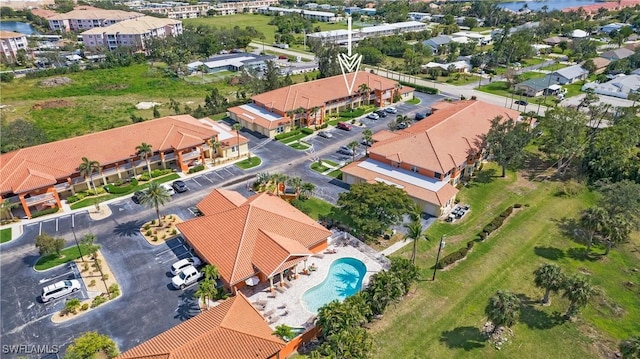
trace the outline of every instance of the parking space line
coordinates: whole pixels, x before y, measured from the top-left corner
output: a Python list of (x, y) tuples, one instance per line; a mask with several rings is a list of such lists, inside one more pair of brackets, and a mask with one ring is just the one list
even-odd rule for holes
[(67, 272), (66, 272), (57, 276), (56, 276), (49, 278), (45, 278), (40, 280), (39, 283), (40, 284), (48, 282), (60, 277), (64, 276), (68, 276), (70, 274), (74, 274), (75, 276), (75, 272), (72, 270)]
[(71, 220), (72, 224), (71, 227), (74, 228), (75, 226), (75, 214), (72, 214), (71, 216)]
[(222, 179), (224, 179), (224, 177), (223, 177), (216, 171), (217, 172), (212, 172)]
[(234, 175), (229, 169), (225, 167), (224, 170), (233, 176)]
[(209, 182), (213, 184), (214, 183), (210, 178), (205, 175), (206, 176), (202, 176), (209, 181)]
[(59, 230), (59, 218), (56, 218), (56, 227), (55, 231), (58, 232)]
[(203, 185), (198, 182), (195, 178), (190, 179), (192, 180), (201, 187), (203, 187)]
[(42, 233), (42, 223), (44, 222), (39, 222), (39, 235), (43, 234)]

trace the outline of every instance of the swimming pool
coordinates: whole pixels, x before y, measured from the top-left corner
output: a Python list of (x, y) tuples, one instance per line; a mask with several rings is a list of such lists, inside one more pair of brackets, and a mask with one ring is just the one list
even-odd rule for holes
[(332, 301), (337, 299), (341, 301), (361, 290), (364, 277), (367, 271), (364, 263), (356, 258), (345, 257), (335, 260), (331, 265), (327, 275), (323, 282), (309, 289), (303, 294), (302, 299), (304, 305), (306, 309), (313, 313), (317, 313), (318, 309), (324, 305)]

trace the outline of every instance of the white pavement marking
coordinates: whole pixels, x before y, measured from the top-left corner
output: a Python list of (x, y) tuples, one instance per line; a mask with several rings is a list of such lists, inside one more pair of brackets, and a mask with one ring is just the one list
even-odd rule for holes
[(46, 282), (51, 281), (55, 279), (63, 276), (67, 276), (72, 273), (75, 273), (72, 271), (68, 271), (70, 272), (66, 272), (60, 275), (49, 278), (42, 279), (38, 282), (41, 284)]
[(56, 218), (56, 232), (60, 231), (59, 230), (59, 218)]
[(75, 214), (72, 214), (71, 217), (72, 223), (71, 227), (74, 228), (75, 226)]
[(192, 180), (201, 187), (205, 187), (203, 185), (198, 182), (195, 178), (190, 179)]
[(222, 177), (218, 172), (212, 172), (222, 179), (224, 179), (223, 175)]
[(205, 175), (206, 176), (201, 176), (203, 177), (211, 183), (213, 184), (214, 182), (209, 178)]
[(43, 234), (42, 233), (42, 223), (44, 222), (40, 222), (39, 225), (39, 235)]

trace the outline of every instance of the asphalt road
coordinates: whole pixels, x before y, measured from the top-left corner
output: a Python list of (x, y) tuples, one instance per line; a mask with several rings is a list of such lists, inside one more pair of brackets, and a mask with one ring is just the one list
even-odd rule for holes
[[(113, 215), (98, 221), (91, 220), (86, 211), (30, 223), (25, 226), (23, 236), (0, 246), (0, 299), (1, 329), (0, 340), (3, 345), (54, 345), (65, 347), (76, 337), (87, 331), (97, 331), (114, 339), (122, 352), (198, 314), (198, 309), (193, 295), (196, 285), (182, 291), (171, 288), (168, 270), (172, 263), (189, 255), (189, 249), (178, 238), (157, 247), (149, 244), (139, 235), (139, 229), (143, 223), (155, 217), (155, 211), (133, 203), (129, 197), (108, 204)], [(32, 268), (39, 256), (34, 244), (36, 235), (46, 233), (64, 238), (68, 246), (75, 244), (73, 230), (79, 239), (86, 233), (94, 233), (104, 255), (121, 288), (121, 297), (65, 323), (53, 324), (50, 319), (52, 314), (64, 306), (64, 301), (71, 296), (44, 305), (39, 299), (41, 288), (56, 281), (77, 276), (77, 270), (67, 265), (42, 272), (37, 272)], [(281, 172), (316, 184), (316, 196), (335, 203), (340, 193), (349, 189), (344, 183), (310, 170), (313, 156), (243, 129), (243, 135), (249, 138), (252, 152), (263, 160), (261, 166), (245, 171), (231, 165), (184, 179), (190, 191), (174, 195), (172, 201), (160, 210), (162, 214), (176, 214), (185, 219), (194, 217), (190, 209), (214, 188), (225, 187), (238, 190), (246, 196), (253, 194), (248, 189), (254, 175), (260, 172), (276, 173)], [(361, 141), (364, 128), (369, 128), (374, 132), (387, 128), (387, 124), (395, 115), (390, 115), (384, 119), (376, 120), (362, 119), (364, 127), (356, 127), (351, 131), (329, 129), (335, 136), (329, 140), (313, 135), (306, 140), (314, 145), (315, 156), (337, 162), (349, 161), (352, 157), (337, 154), (338, 148), (354, 140)], [(441, 100), (442, 96), (417, 93), (422, 102), (417, 105), (397, 104), (398, 114), (412, 115)], [(84, 288), (72, 297), (85, 298), (90, 294)], [(1, 358), (13, 358), (27, 353), (10, 354), (2, 351)], [(362, 146), (359, 150), (361, 156), (364, 151)]]

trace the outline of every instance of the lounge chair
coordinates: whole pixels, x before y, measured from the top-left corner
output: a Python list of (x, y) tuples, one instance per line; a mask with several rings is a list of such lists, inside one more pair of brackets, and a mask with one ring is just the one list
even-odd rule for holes
[(318, 254), (314, 254), (313, 257), (322, 259), (323, 257), (324, 259), (324, 254), (320, 253), (316, 253)]
[(269, 321), (269, 324), (272, 324), (279, 320), (281, 317), (278, 315), (274, 315), (276, 316), (271, 317)]
[(292, 286), (292, 284), (288, 282), (284, 282), (284, 286), (287, 288), (291, 288)]
[(268, 301), (266, 300), (258, 300), (254, 302), (254, 305), (258, 306), (262, 306), (263, 307), (267, 305)]
[(276, 286), (275, 290), (279, 292), (279, 293), (283, 293), (287, 290), (286, 289), (285, 287), (277, 286)]
[(264, 313), (264, 317), (270, 317), (275, 313), (275, 309), (270, 309), (272, 310), (267, 311)]

